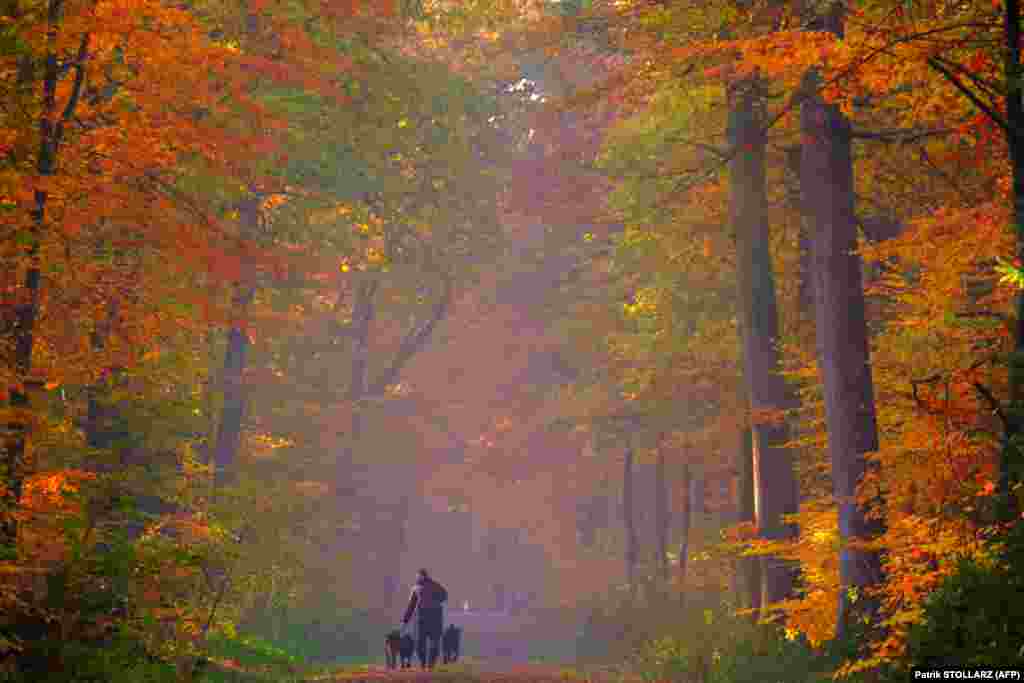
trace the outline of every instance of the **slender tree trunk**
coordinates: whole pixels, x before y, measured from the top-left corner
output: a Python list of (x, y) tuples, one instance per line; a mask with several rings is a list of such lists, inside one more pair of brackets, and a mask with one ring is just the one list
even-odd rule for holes
[[(845, 636), (853, 602), (850, 589), (864, 589), (882, 580), (879, 555), (856, 548), (851, 542), (881, 533), (881, 521), (867, 519), (865, 507), (856, 501), (857, 486), (870, 466), (864, 455), (879, 449), (860, 258), (855, 252), (857, 246), (850, 123), (836, 105), (825, 104), (817, 94), (818, 76), (813, 71), (805, 81), (806, 95), (801, 110), (803, 149), (801, 164), (804, 211), (814, 231), (813, 254), (817, 334), (834, 493), (839, 508), (840, 558), (840, 591), (837, 636)], [(831, 30), (841, 35), (841, 18), (836, 14), (828, 18)], [(865, 601), (860, 604), (870, 610), (874, 607)]]
[[(363, 434), (363, 402), (370, 398), (379, 398), (385, 395), (388, 387), (398, 382), (404, 367), (429, 342), (436, 327), (447, 316), (454, 297), (454, 281), (448, 274), (441, 274), (438, 297), (428, 316), (410, 328), (400, 342), (398, 349), (387, 368), (371, 381), (369, 369), (371, 350), (371, 327), (376, 314), (375, 297), (380, 282), (375, 279), (364, 279), (356, 282), (351, 324), (337, 325), (332, 333), (335, 339), (345, 336), (351, 337), (352, 354), (350, 368), (351, 375), (346, 398), (351, 408), (350, 430), (344, 438), (337, 465), (337, 491), (340, 496), (351, 495), (358, 491), (359, 485), (355, 480), (355, 452)], [(337, 299), (340, 307), (343, 294)]]
[(694, 521), (699, 516), (703, 516), (706, 510), (705, 503), (706, 482), (702, 476), (691, 475), (690, 484), (690, 491), (689, 495), (691, 511), (691, 527)]
[[(19, 505), (25, 479), (28, 473), (26, 454), (29, 426), (25, 415), (31, 408), (29, 389), (34, 383), (29, 377), (34, 346), (35, 325), (39, 309), (41, 274), (39, 246), (46, 229), (48, 192), (42, 185), (34, 190), (34, 205), (30, 218), (24, 285), (8, 320), (9, 331), (13, 345), (12, 365), (17, 383), (8, 389), (9, 403), (13, 413), (3, 435), (2, 473), (4, 486), (0, 523), (0, 545), (17, 548), (17, 523), (13, 514)], [(57, 168), (57, 158), (65, 123), (74, 115), (84, 82), (84, 63), (89, 43), (89, 34), (84, 34), (80, 42), (74, 80), (63, 113), (58, 116), (57, 91), (60, 69), (57, 50), (64, 0), (49, 0), (47, 6), (46, 54), (43, 71), (41, 112), (39, 119), (39, 144), (36, 171), (41, 178), (53, 177)], [(19, 74), (19, 82), (28, 82), (29, 78)]]
[[(744, 430), (743, 447), (740, 460), (738, 513), (740, 522), (755, 522), (753, 463), (753, 443), (752, 430), (748, 428)], [(746, 599), (743, 606), (758, 611), (762, 605), (761, 578), (761, 563), (759, 559), (754, 557), (740, 558), (740, 564), (743, 580), (743, 587)]]
[(680, 508), (680, 538), (679, 555), (678, 578), (681, 604), (685, 606), (686, 594), (686, 573), (689, 554), (691, 521), (691, 497), (690, 493), (691, 475), (689, 463), (684, 462), (682, 466), (681, 478), (679, 488), (682, 493), (683, 499)]
[[(796, 526), (783, 522), (783, 515), (797, 512), (797, 485), (790, 451), (783, 446), (789, 439), (788, 426), (784, 420), (764, 421), (761, 412), (790, 410), (795, 404), (792, 393), (779, 373), (778, 314), (770, 251), (765, 180), (765, 153), (764, 108), (762, 86), (758, 79), (752, 77), (735, 86), (730, 93), (731, 104), (729, 128), (730, 143), (735, 152), (730, 167), (732, 189), (730, 202), (731, 220), (737, 243), (739, 297), (741, 313), (745, 375), (750, 403), (755, 419), (753, 427), (753, 466), (756, 522), (759, 536), (771, 539), (794, 538)], [(774, 558), (763, 558), (763, 604), (782, 600), (792, 592), (794, 571), (790, 565)]]
[[(255, 293), (255, 282), (244, 264), (240, 281), (235, 283), (232, 304), (234, 319), (228, 333), (228, 342), (221, 381), (224, 396), (214, 452), (215, 482), (218, 488), (233, 479), (248, 401), (248, 393), (244, 380), (249, 342), (246, 324), (248, 310)], [(239, 211), (244, 233), (255, 234), (259, 219), (259, 199), (249, 198), (242, 202)]]
[(636, 531), (634, 521), (633, 492), (633, 475), (634, 453), (632, 446), (626, 448), (624, 458), (623, 481), (623, 516), (626, 546), (625, 551), (626, 576), (631, 596), (635, 597), (636, 584), (637, 544)]
[(666, 479), (666, 460), (665, 445), (661, 444), (658, 451), (656, 465), (655, 516), (656, 529), (657, 561), (661, 591), (667, 587), (669, 579), (668, 547), (670, 528), (670, 521), (667, 498), (668, 490), (668, 483)]
[[(235, 321), (228, 331), (228, 342), (222, 374), (223, 402), (214, 451), (215, 480), (219, 486), (232, 480), (247, 407), (247, 393), (244, 380), (249, 339), (241, 321)], [(237, 282), (231, 306), (238, 317), (243, 319), (254, 296), (254, 286)]]
[(363, 427), (362, 402), (367, 395), (371, 328), (376, 311), (374, 298), (378, 287), (377, 280), (364, 280), (357, 283), (351, 324), (352, 352), (350, 367), (350, 378), (347, 395), (351, 411), (350, 429), (344, 440), (345, 445), (340, 454), (337, 479), (340, 493), (350, 495), (359, 489), (355, 481), (355, 452), (362, 437)]
[(396, 507), (396, 513), (393, 521), (395, 528), (396, 547), (395, 560), (392, 564), (392, 568), (388, 574), (388, 582), (391, 592), (391, 602), (400, 601), (405, 597), (401, 590), (402, 578), (399, 572), (402, 565), (402, 559), (408, 549), (408, 539), (407, 530), (409, 518), (410, 500), (409, 495), (403, 495)]

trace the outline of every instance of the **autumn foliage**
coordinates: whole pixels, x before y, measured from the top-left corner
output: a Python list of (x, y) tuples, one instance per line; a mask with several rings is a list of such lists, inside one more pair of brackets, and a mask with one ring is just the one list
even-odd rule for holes
[[(672, 596), (695, 624), (717, 629), (752, 614), (777, 624), (791, 647), (826, 648), (857, 614), (856, 651), (833, 668), (843, 674), (902, 667), (925, 625), (928, 600), (967, 564), (990, 569), (1024, 508), (1019, 471), (1022, 416), (1024, 149), (1019, 3), (791, 3), (583, 1), (423, 2), (12, 0), (0, 4), (0, 624), (1, 666), (27, 674), (71, 662), (75, 652), (33, 643), (103, 643), (118, 635), (185, 680), (197, 674), (211, 643), (259, 616), (279, 631), (288, 607), (319, 608), (321, 589), (348, 606), (391, 599), (409, 545), (404, 532), (416, 506), (470, 517), (495, 537), (511, 534), (544, 560), (545, 600), (576, 610), (613, 590), (655, 659), (691, 656), (656, 634), (654, 609)], [(872, 406), (862, 405), (861, 426), (877, 423), (878, 449), (830, 458), (840, 387), (823, 379), (836, 351), (819, 342), (832, 277), (814, 247), (839, 228), (822, 220), (807, 164), (853, 165), (850, 224), (865, 304)], [(760, 437), (775, 425), (788, 439), (799, 487), (799, 512), (783, 520), (764, 518), (784, 506), (762, 484), (772, 472)], [(752, 249), (779, 305), (771, 322), (750, 306)], [(865, 471), (854, 500), (836, 500), (837, 461)], [(775, 403), (754, 400), (752, 370), (787, 380)], [(779, 331), (759, 347), (779, 367), (758, 367), (749, 342), (752, 327)], [(842, 569), (851, 552), (881, 563), (871, 582)], [(768, 237), (753, 245), (737, 232), (751, 215)], [(872, 538), (850, 535), (850, 510), (873, 531)], [(362, 478), (370, 469), (389, 484), (378, 489)]]
[[(759, 78), (766, 94), (768, 220), (781, 305), (783, 371), (801, 399), (787, 416), (802, 487), (797, 541), (755, 539), (746, 525), (728, 534), (734, 547), (791, 559), (799, 569), (799, 591), (775, 606), (788, 635), (819, 647), (834, 638), (838, 595), (879, 605), (877, 630), (858, 657), (841, 668), (847, 673), (901, 661), (909, 628), (922, 620), (924, 599), (950, 575), (961, 555), (982, 556), (1006, 528), (996, 525), (1002, 455), (1012, 431), (1014, 392), (1008, 372), (1018, 335), (1014, 320), (1017, 191), (1007, 128), (1014, 85), (998, 47), (1020, 24), (1016, 3), (970, 3), (957, 7), (872, 3), (849, 4), (835, 34), (837, 17), (803, 5), (771, 6), (722, 3), (588, 3), (576, 25), (601, 24), (618, 53), (630, 55), (601, 86), (576, 98), (575, 106), (616, 107), (616, 119), (602, 128), (605, 143), (594, 164), (615, 181), (606, 210), (625, 226), (610, 259), (592, 261), (622, 284), (599, 306), (578, 306), (578, 313), (604, 336), (592, 346), (605, 370), (599, 381), (636, 405), (673, 403), (670, 418), (642, 408), (644, 426), (673, 430), (679, 443), (699, 444), (711, 431), (721, 441), (747, 425), (736, 416), (737, 386), (721, 379), (742, 371), (737, 356), (737, 309), (731, 288), (739, 275), (727, 224), (730, 160), (747, 150), (729, 147), (728, 89)], [(801, 210), (799, 151), (804, 144), (799, 116), (811, 69), (819, 69), (820, 96), (849, 118), (862, 260), (865, 265), (872, 371), (880, 439), (858, 497), (885, 529), (879, 537), (852, 541), (881, 554), (885, 579), (862, 594), (840, 582), (838, 556), (841, 540), (825, 449), (828, 439), (814, 340), (809, 278), (808, 248), (814, 237)], [(685, 458), (725, 458), (704, 445)], [(706, 369), (718, 380), (708, 392), (698, 378)]]

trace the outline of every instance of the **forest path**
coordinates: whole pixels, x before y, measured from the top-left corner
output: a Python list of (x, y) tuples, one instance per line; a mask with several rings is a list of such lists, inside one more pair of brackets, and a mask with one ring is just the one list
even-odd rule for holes
[(431, 671), (423, 671), (418, 668), (395, 671), (380, 667), (369, 667), (362, 671), (336, 674), (316, 679), (325, 683), (367, 683), (378, 681), (393, 681), (397, 683), (426, 683), (436, 681), (440, 683), (564, 683), (568, 682), (609, 683), (616, 682), (631, 683), (634, 679), (617, 675), (585, 674), (576, 670), (548, 664), (524, 664), (500, 659), (477, 659), (448, 666), (441, 666)]

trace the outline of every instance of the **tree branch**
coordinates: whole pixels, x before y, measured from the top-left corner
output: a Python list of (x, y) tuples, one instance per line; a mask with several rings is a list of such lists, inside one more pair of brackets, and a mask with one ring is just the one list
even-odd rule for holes
[(972, 385), (977, 393), (987, 402), (992, 409), (993, 413), (998, 416), (1005, 428), (1009, 428), (1009, 422), (1000, 402), (992, 394), (986, 387), (979, 382), (973, 382)]
[(927, 129), (923, 130), (911, 128), (909, 129), (896, 129), (880, 131), (871, 131), (856, 129), (851, 130), (851, 137), (855, 139), (875, 140), (883, 142), (907, 143), (930, 137), (949, 134), (956, 131), (951, 128)]
[(447, 315), (454, 293), (452, 277), (443, 275), (442, 293), (430, 316), (422, 325), (412, 327), (401, 343), (395, 357), (390, 366), (379, 379), (370, 386), (366, 394), (368, 396), (379, 396), (383, 394), (388, 386), (396, 382), (405, 364), (418, 352), (425, 346), (438, 322)]
[(934, 57), (927, 60), (928, 65), (945, 77), (947, 80), (981, 111), (1010, 135), (1014, 134), (1005, 118), (998, 113), (994, 108), (984, 102), (973, 92), (953, 73), (948, 69), (939, 61)]
[(65, 124), (71, 120), (81, 96), (86, 76), (85, 61), (88, 56), (88, 47), (91, 34), (87, 31), (82, 37), (74, 64), (75, 76), (70, 95), (60, 119), (56, 125), (54, 135), (54, 146), (59, 146), (63, 137)]

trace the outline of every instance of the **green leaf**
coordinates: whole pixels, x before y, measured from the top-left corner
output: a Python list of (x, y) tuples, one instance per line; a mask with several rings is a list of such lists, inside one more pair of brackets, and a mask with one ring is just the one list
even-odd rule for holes
[(1000, 273), (1000, 283), (1013, 285), (1019, 289), (1024, 289), (1024, 269), (1021, 268), (1006, 260), (999, 258), (998, 263), (995, 268), (996, 272)]

